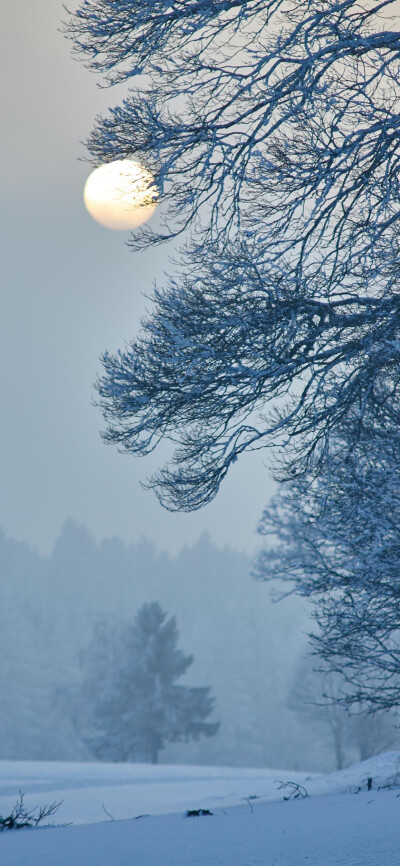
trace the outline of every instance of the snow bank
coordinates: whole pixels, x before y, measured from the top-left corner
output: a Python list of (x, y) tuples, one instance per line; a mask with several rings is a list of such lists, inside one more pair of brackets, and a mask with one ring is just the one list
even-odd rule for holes
[[(33, 804), (66, 796), (60, 820), (64, 820), (76, 810), (79, 820), (103, 822), (84, 826), (11, 832), (0, 834), (0, 862), (6, 866), (130, 866), (286, 866), (374, 866), (399, 866), (399, 789), (377, 788), (395, 780), (400, 764), (400, 753), (385, 754), (337, 773), (319, 776), (263, 770), (242, 770), (233, 768), (179, 767), (131, 765), (76, 764), (22, 762), (0, 762), (1, 806), (14, 803), (16, 786), (25, 791)], [(295, 780), (306, 785), (310, 797), (284, 802), (276, 782), (278, 778)], [(182, 819), (184, 809), (197, 807), (212, 808), (213, 816)], [(107, 820), (101, 806), (102, 797), (108, 810), (120, 818), (129, 813), (131, 820)], [(373, 779), (373, 790), (366, 790), (368, 777)], [(152, 813), (150, 817), (133, 818), (144, 812)], [(158, 814), (174, 810), (179, 814)], [(225, 808), (235, 801), (237, 806)]]

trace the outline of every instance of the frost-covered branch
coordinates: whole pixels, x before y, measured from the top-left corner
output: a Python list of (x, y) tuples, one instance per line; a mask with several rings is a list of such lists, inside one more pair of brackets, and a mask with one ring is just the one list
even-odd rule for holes
[[(108, 426), (105, 437), (130, 453), (148, 453), (166, 436), (176, 444), (174, 460), (151, 481), (168, 508), (195, 509), (212, 499), (231, 464), (245, 449), (297, 441), (297, 452), (303, 465), (323, 445), (354, 402), (362, 406), (384, 370), (397, 366), (399, 358), (399, 129), (400, 34), (393, 0), (360, 3), (355, 0), (233, 0), (195, 0), (191, 2), (84, 0), (65, 26), (79, 56), (109, 84), (125, 80), (133, 88), (122, 103), (98, 120), (88, 145), (97, 163), (137, 154), (156, 175), (165, 225), (158, 233), (147, 227), (132, 236), (132, 245), (139, 247), (193, 228), (193, 238), (185, 243), (174, 278), (155, 294), (155, 305), (138, 338), (116, 356), (103, 355), (105, 371), (97, 386)], [(388, 418), (398, 412), (386, 402)]]
[(400, 487), (399, 483), (400, 447), (399, 425), (389, 423), (385, 411), (385, 400), (394, 401), (387, 381), (382, 387), (379, 400), (367, 402), (362, 415), (353, 410), (321, 459), (309, 465), (306, 475), (285, 483), (270, 507), (265, 510), (260, 526), (260, 534), (273, 534), (278, 540), (277, 546), (260, 554), (257, 572), (262, 579), (280, 580), (314, 602), (314, 615), (317, 626), (313, 639), (315, 651), (331, 671), (343, 674), (345, 679), (341, 697), (348, 704), (362, 703), (372, 710), (397, 707), (400, 697), (400, 594), (398, 580), (398, 568), (400, 552)]
[[(153, 315), (143, 324), (141, 336), (116, 355), (103, 355), (105, 374), (97, 384), (108, 427), (104, 437), (130, 453), (145, 454), (154, 449), (162, 436), (177, 444), (174, 461), (151, 480), (165, 505), (187, 509), (198, 508), (214, 496), (231, 463), (247, 448), (259, 448), (271, 442), (281, 444), (297, 438), (304, 444), (294, 461), (303, 463), (328, 436), (355, 403), (362, 407), (388, 370), (398, 367), (400, 351), (400, 300), (390, 273), (370, 285), (360, 276), (358, 290), (329, 299), (318, 297), (315, 281), (296, 288), (284, 272), (266, 265), (256, 248), (243, 245), (225, 251), (223, 268), (217, 255), (202, 265), (200, 247), (192, 268), (177, 281), (172, 280), (165, 290), (156, 292)], [(397, 406), (386, 397), (381, 409), (392, 422), (398, 418)], [(398, 390), (396, 377), (391, 380), (391, 390)]]
[[(109, 83), (125, 80), (135, 85), (124, 101), (103, 118), (99, 118), (88, 145), (97, 163), (139, 154), (154, 172), (168, 204), (165, 220), (166, 235), (174, 234), (202, 214), (204, 227), (219, 235), (229, 228), (239, 226), (250, 195), (254, 202), (253, 176), (260, 177), (268, 190), (275, 186), (272, 208), (283, 208), (282, 221), (290, 235), (289, 210), (307, 205), (306, 227), (316, 239), (322, 219), (332, 212), (334, 221), (343, 219), (355, 205), (359, 211), (359, 230), (386, 224), (389, 201), (397, 206), (398, 178), (398, 86), (400, 35), (390, 18), (395, 0), (364, 4), (351, 0), (230, 0), (197, 0), (173, 3), (130, 0), (116, 4), (110, 0), (84, 0), (65, 26), (79, 56)], [(145, 228), (131, 242), (139, 246), (165, 237)], [(288, 211), (286, 194), (293, 200)]]

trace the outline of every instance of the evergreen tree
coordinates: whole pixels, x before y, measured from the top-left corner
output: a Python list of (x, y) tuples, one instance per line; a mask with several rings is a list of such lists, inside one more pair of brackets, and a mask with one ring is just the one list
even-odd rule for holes
[(158, 603), (142, 605), (133, 623), (115, 629), (103, 623), (96, 631), (90, 650), (89, 669), (83, 691), (89, 699), (92, 730), (85, 738), (93, 754), (101, 758), (118, 761), (150, 761), (157, 764), (159, 753), (167, 742), (197, 739), (202, 735), (210, 737), (217, 733), (220, 724), (205, 721), (212, 711), (214, 704), (209, 687), (190, 687), (177, 683), (193, 662), (193, 657), (185, 655), (178, 647), (178, 632), (174, 616), (169, 619)]

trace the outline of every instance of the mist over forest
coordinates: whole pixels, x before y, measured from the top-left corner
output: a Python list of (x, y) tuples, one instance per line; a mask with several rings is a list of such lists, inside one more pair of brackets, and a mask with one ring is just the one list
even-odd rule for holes
[[(215, 546), (205, 534), (193, 546), (184, 546), (176, 557), (159, 550), (146, 538), (128, 546), (116, 537), (96, 542), (85, 527), (67, 520), (50, 556), (43, 557), (25, 543), (13, 540), (0, 532), (0, 569), (3, 577), (0, 619), (0, 672), (2, 700), (0, 711), (0, 758), (50, 760), (93, 760), (85, 728), (85, 681), (94, 633), (100, 624), (117, 629), (132, 622), (143, 604), (158, 602), (169, 617), (175, 616), (181, 650), (195, 658), (182, 681), (193, 687), (210, 687), (215, 705), (210, 721), (221, 723), (217, 735), (190, 742), (169, 743), (159, 756), (162, 763), (293, 768), (314, 770), (335, 768), (336, 762), (331, 726), (312, 707), (305, 710), (296, 700), (296, 681), (300, 675), (304, 692), (307, 640), (306, 634), (311, 624), (301, 599), (293, 596), (274, 604), (268, 586), (251, 578), (251, 558), (242, 552)], [(358, 758), (357, 751), (352, 745), (345, 755), (345, 763)]]

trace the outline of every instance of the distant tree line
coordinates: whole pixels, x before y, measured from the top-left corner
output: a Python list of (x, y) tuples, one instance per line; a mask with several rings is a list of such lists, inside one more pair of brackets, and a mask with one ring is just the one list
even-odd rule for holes
[[(82, 683), (91, 670), (92, 644), (96, 643), (97, 630), (103, 634), (104, 649), (128, 634), (142, 605), (157, 600), (163, 610), (175, 614), (186, 659), (191, 652), (195, 661), (187, 667), (184, 683), (191, 688), (209, 685), (217, 703), (216, 717), (221, 724), (216, 736), (167, 741), (159, 760), (177, 763), (292, 767), (300, 740), (305, 767), (308, 763), (306, 744), (286, 707), (286, 689), (297, 657), (306, 618), (296, 599), (290, 600), (277, 613), (263, 587), (250, 579), (250, 558), (243, 553), (215, 546), (206, 536), (171, 557), (146, 539), (128, 545), (116, 537), (96, 542), (86, 528), (68, 520), (49, 555), (43, 557), (25, 543), (15, 541), (0, 530), (0, 567), (2, 590), (0, 624), (0, 758), (63, 760), (87, 760), (95, 755), (88, 741), (95, 730), (92, 698), (88, 694), (83, 713)], [(97, 641), (99, 652), (98, 665), (108, 666)], [(329, 754), (320, 754), (320, 764), (330, 760)], [(82, 716), (77, 711), (76, 702), (81, 704)]]
[[(175, 613), (181, 637), (175, 633), (178, 658), (187, 660), (191, 650), (194, 658), (183, 677), (170, 682), (172, 699), (181, 695), (181, 685), (189, 689), (189, 707), (207, 707), (209, 698), (217, 700), (215, 714), (196, 718), (207, 725), (221, 722), (217, 734), (193, 739), (184, 725), (188, 715), (180, 715), (181, 730), (163, 725), (164, 739), (158, 760), (173, 763), (279, 767), (324, 770), (337, 765), (330, 723), (319, 719), (332, 689), (326, 676), (311, 671), (320, 666), (312, 659), (307, 677), (297, 667), (306, 650), (304, 632), (311, 627), (300, 600), (292, 596), (278, 606), (272, 604), (262, 584), (250, 580), (250, 558), (234, 551), (220, 550), (204, 537), (172, 558), (159, 552), (149, 541), (128, 546), (116, 538), (96, 543), (84, 527), (69, 522), (64, 528), (50, 556), (42, 557), (24, 543), (14, 541), (0, 532), (0, 568), (2, 579), (2, 601), (0, 616), (0, 758), (58, 760), (111, 759), (111, 720), (124, 714), (124, 695), (126, 689), (127, 712), (133, 712), (133, 684), (140, 668), (133, 636), (138, 612), (157, 598), (161, 610)], [(125, 750), (117, 751), (118, 738), (123, 741), (124, 724), (115, 734), (114, 759), (152, 759), (142, 746), (135, 751), (128, 735)], [(389, 741), (379, 737), (372, 749), (377, 751), (398, 745), (396, 720), (383, 712), (382, 717), (390, 730)], [(347, 715), (343, 707), (341, 719), (346, 730), (343, 762), (357, 761), (362, 751), (347, 737)], [(296, 683), (299, 695), (295, 708), (291, 696)], [(173, 729), (179, 736), (171, 742), (169, 735)], [(359, 718), (357, 705), (350, 718)], [(170, 623), (168, 633), (173, 639), (174, 631)], [(154, 630), (163, 635), (163, 626)]]

